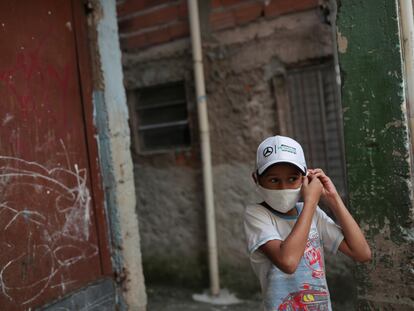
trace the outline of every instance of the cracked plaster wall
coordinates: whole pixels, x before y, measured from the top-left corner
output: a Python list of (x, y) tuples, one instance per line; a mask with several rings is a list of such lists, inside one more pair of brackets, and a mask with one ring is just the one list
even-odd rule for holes
[(371, 1), (343, 1), (338, 14), (338, 32), (339, 58), (343, 76), (344, 128), (350, 198), (350, 207), (359, 220), (373, 250), (373, 259), (370, 264), (358, 266), (357, 280), (358, 310), (414, 310), (413, 286), (414, 282), (413, 259), (414, 241), (413, 237), (412, 176), (412, 158), (406, 107), (401, 44), (399, 34), (399, 26), (398, 1)]
[[(255, 151), (262, 138), (277, 132), (275, 101), (271, 86), (272, 77), (285, 71), (287, 66), (321, 58), (332, 56), (331, 27), (324, 23), (320, 11), (312, 10), (300, 13), (283, 16), (270, 21), (260, 21), (239, 28), (213, 33), (204, 32), (203, 47), (211, 143), (220, 268), (223, 285), (246, 294), (258, 289), (258, 282), (251, 270), (247, 255), (242, 224), (243, 209), (246, 203), (257, 201), (251, 174), (254, 168)], [(190, 42), (184, 39), (152, 48), (133, 54), (123, 53), (124, 79), (128, 93), (132, 94), (135, 89), (174, 81), (185, 80), (187, 85), (192, 143), (191, 148), (156, 154), (142, 154), (135, 147), (133, 156), (136, 175), (137, 209), (140, 216), (144, 272), (153, 281), (157, 280), (172, 283), (180, 282), (187, 285), (207, 286), (206, 244), (201, 167), (198, 136), (197, 112), (195, 107), (193, 73)], [(331, 270), (349, 275), (349, 262), (343, 259), (331, 260)], [(134, 105), (129, 95), (129, 104), (131, 112)], [(338, 275), (336, 285), (344, 282)]]
[(92, 13), (89, 17), (90, 28), (89, 33), (92, 42), (91, 47), (93, 58), (94, 82), (94, 112), (102, 171), (105, 188), (106, 209), (109, 222), (112, 252), (112, 261), (114, 272), (114, 277), (118, 287), (117, 308), (123, 310), (142, 311), (146, 310), (147, 300), (141, 261), (140, 238), (135, 207), (136, 202), (132, 159), (130, 151), (130, 131), (128, 125), (128, 109), (126, 103), (125, 90), (122, 84), (123, 78), (115, 6), (115, 1), (97, 0), (88, 3), (88, 7)]

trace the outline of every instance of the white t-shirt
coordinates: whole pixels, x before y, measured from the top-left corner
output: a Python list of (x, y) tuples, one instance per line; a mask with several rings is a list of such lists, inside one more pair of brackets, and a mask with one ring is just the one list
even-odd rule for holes
[[(260, 281), (264, 302), (264, 309), (268, 311), (291, 310), (305, 310), (305, 305), (310, 310), (332, 310), (325, 274), (324, 248), (330, 252), (335, 253), (343, 239), (343, 235), (340, 227), (318, 207), (313, 218), (304, 254), (294, 274), (287, 274), (277, 268), (259, 248), (262, 245), (271, 240), (285, 240), (291, 231), (298, 217), (280, 214), (259, 204), (255, 204), (246, 207), (244, 224), (251, 264)], [(295, 204), (299, 215), (304, 207), (302, 202)]]

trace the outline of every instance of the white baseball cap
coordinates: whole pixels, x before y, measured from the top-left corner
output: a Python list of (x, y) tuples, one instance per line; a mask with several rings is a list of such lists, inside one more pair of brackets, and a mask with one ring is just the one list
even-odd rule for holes
[(307, 172), (307, 168), (303, 150), (301, 146), (298, 142), (291, 138), (283, 136), (278, 135), (266, 138), (259, 146), (257, 150), (257, 161), (256, 163), (259, 176), (269, 167), (274, 164), (279, 163), (289, 163), (294, 165), (299, 168), (305, 176)]

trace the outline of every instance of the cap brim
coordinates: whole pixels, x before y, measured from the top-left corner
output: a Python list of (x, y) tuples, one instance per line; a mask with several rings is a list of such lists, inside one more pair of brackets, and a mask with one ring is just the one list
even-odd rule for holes
[(303, 166), (292, 161), (286, 160), (274, 160), (276, 161), (269, 162), (265, 164), (265, 165), (258, 169), (258, 174), (261, 175), (262, 175), (263, 172), (271, 166), (275, 164), (282, 163), (287, 163), (291, 164), (295, 166), (301, 171), (303, 175), (307, 175), (307, 171), (306, 167)]

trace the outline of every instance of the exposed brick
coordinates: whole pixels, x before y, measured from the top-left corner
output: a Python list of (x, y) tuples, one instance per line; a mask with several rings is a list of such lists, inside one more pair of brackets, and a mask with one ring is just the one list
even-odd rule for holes
[(221, 2), (222, 6), (226, 7), (227, 6), (231, 6), (240, 5), (246, 2), (252, 1), (250, 0), (221, 0)]
[(252, 21), (256, 19), (261, 16), (263, 9), (263, 3), (255, 2), (249, 4), (234, 8), (234, 14), (236, 21), (238, 25), (244, 24)]
[(209, 19), (211, 27), (213, 30), (217, 30), (232, 27), (236, 26), (235, 25), (235, 18), (232, 11), (226, 11), (222, 12), (215, 12), (211, 13)]
[(197, 165), (198, 161), (198, 156), (196, 152), (190, 151), (192, 152), (184, 151), (176, 151), (175, 154), (175, 164), (179, 167), (188, 167), (193, 168)]
[(210, 5), (212, 9), (216, 9), (217, 8), (222, 7), (222, 5), (221, 0), (211, 0)]
[(187, 3), (188, 2), (184, 1), (182, 3), (178, 5), (178, 18), (181, 20), (187, 20), (189, 19), (188, 14), (189, 14), (188, 11)]
[(149, 45), (149, 43), (147, 39), (147, 35), (145, 34), (140, 34), (142, 35), (137, 35), (132, 37), (126, 38), (122, 38), (120, 41), (122, 50), (130, 50), (142, 48)]
[(189, 35), (190, 31), (188, 22), (180, 22), (170, 26), (169, 28), (171, 39), (173, 39), (185, 37)]
[(181, 2), (182, 0), (180, 1), (162, 0), (127, 0), (117, 5), (117, 9), (118, 17), (122, 17), (128, 15), (138, 12), (142, 10), (150, 8), (161, 4), (175, 2)]
[(164, 7), (157, 9), (159, 10), (152, 11), (146, 14), (140, 15), (130, 19), (121, 21), (119, 24), (120, 33), (126, 33), (135, 31), (155, 26), (173, 21), (178, 18), (178, 5)]
[(149, 44), (152, 45), (164, 43), (170, 41), (171, 37), (170, 29), (167, 27), (163, 28), (161, 28), (153, 31), (149, 33), (147, 33), (147, 36)]
[(145, 8), (148, 1), (142, 0), (144, 1), (137, 1), (127, 0), (122, 3), (117, 5), (117, 13), (118, 17), (121, 17), (125, 15), (128, 15), (141, 10)]
[(121, 44), (122, 50), (133, 50), (146, 48), (154, 45), (161, 44), (181, 38), (189, 36), (190, 31), (189, 28), (189, 24), (186, 20), (186, 22), (178, 22), (166, 27), (159, 28), (155, 30), (142, 34), (136, 35), (126, 38), (121, 38)]
[(273, 0), (267, 5), (265, 5), (265, 17), (273, 17), (289, 13), (310, 9), (319, 6), (319, 0), (293, 0), (295, 1), (289, 0)]

